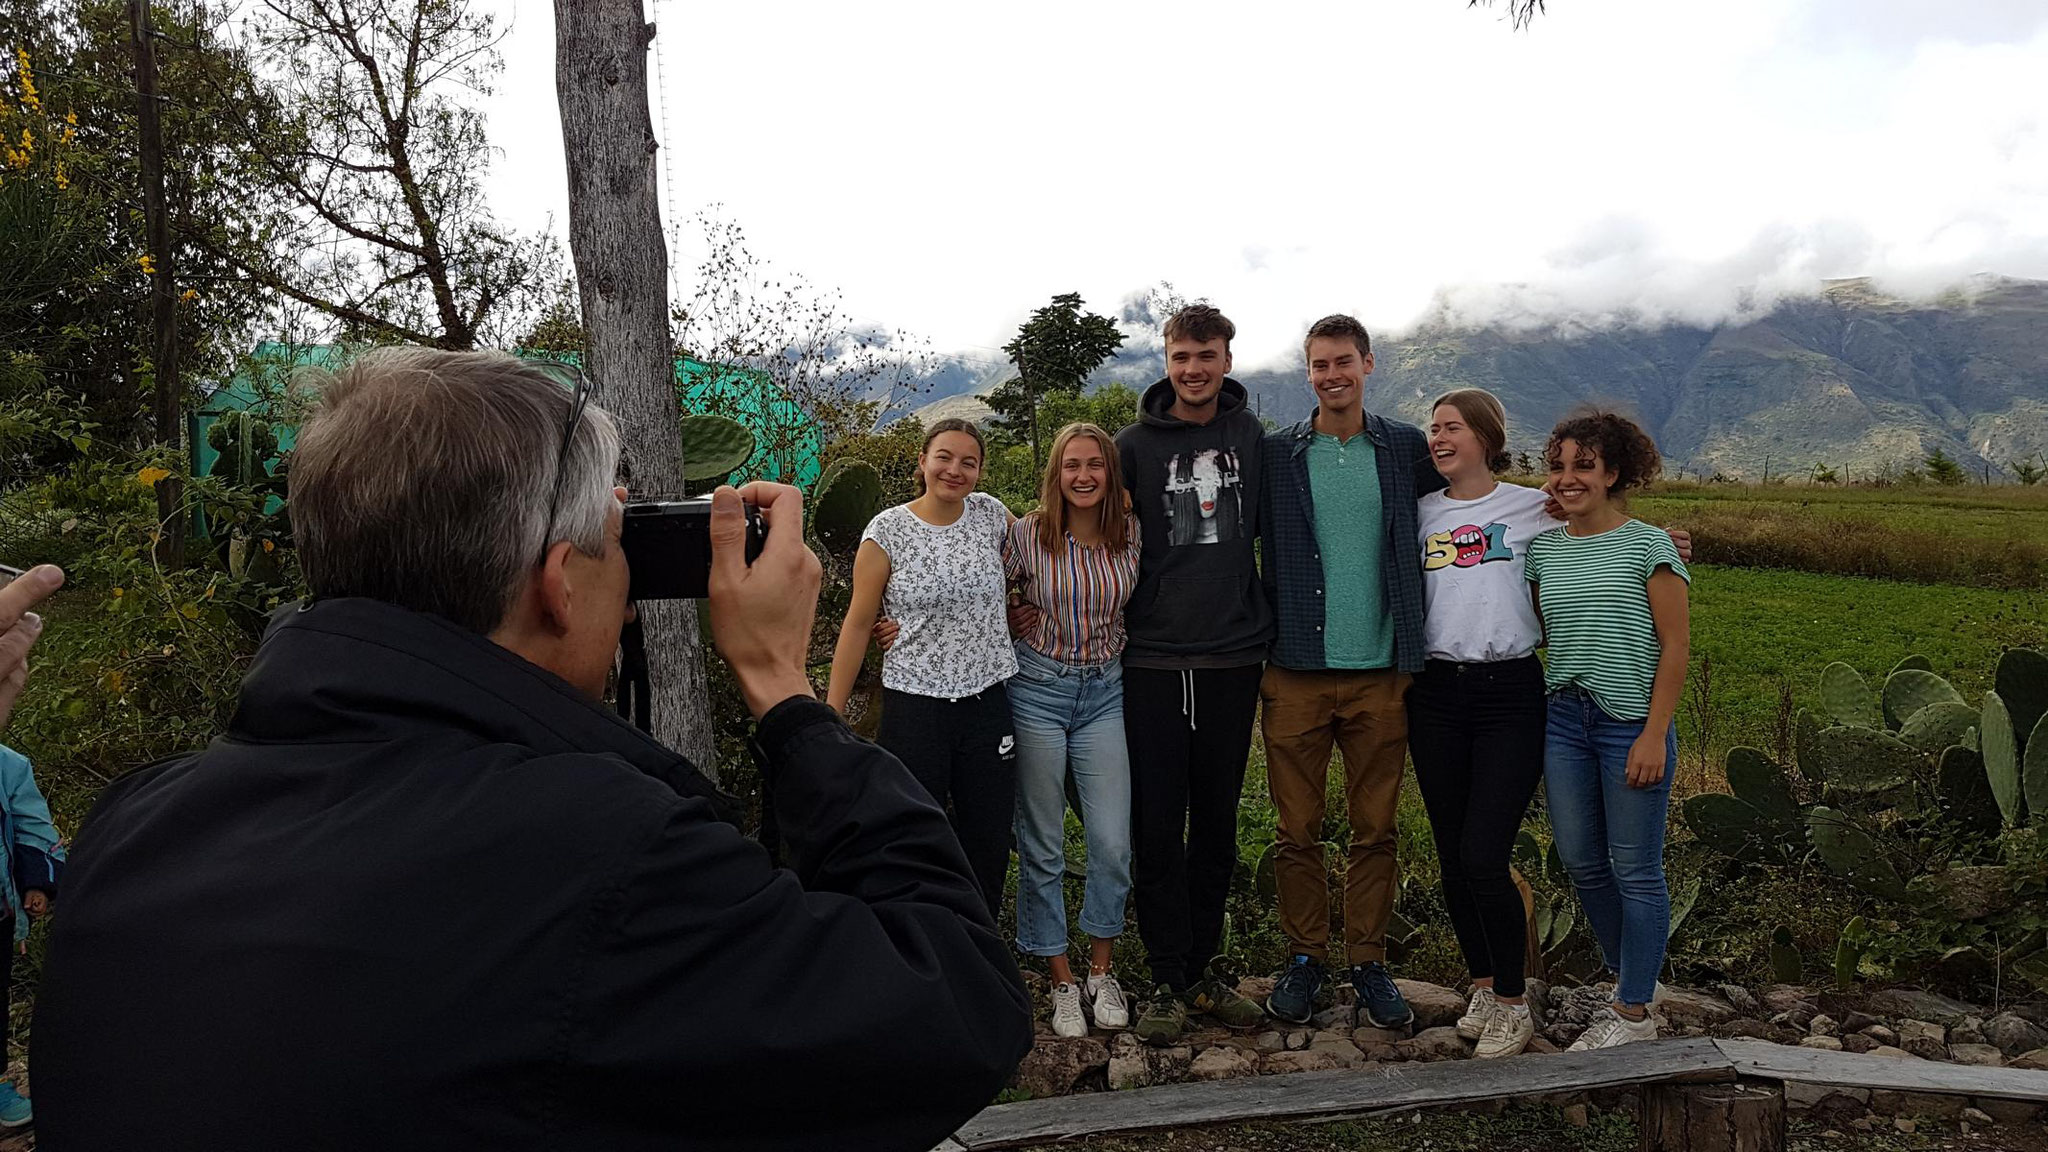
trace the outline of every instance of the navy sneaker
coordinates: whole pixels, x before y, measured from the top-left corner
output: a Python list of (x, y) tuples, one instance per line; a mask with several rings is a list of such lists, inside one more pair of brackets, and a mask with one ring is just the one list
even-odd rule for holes
[(1326, 975), (1322, 965), (1307, 955), (1297, 954), (1282, 972), (1265, 1004), (1266, 1012), (1277, 1020), (1298, 1024), (1309, 1022), (1313, 1014), (1315, 1001), (1325, 982)]
[(1375, 1027), (1389, 1029), (1407, 1028), (1414, 1021), (1413, 1013), (1383, 963), (1376, 961), (1354, 966), (1350, 969), (1350, 978), (1356, 992), (1356, 1009)]

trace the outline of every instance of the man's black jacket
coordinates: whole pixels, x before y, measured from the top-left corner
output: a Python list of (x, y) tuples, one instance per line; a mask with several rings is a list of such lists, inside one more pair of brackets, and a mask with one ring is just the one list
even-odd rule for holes
[(108, 788), (75, 843), (63, 909), (55, 919), (34, 1028), (35, 1099), (41, 1147), (64, 1150), (930, 1148), (995, 1095), (1031, 1042), (1030, 1004), (945, 817), (893, 756), (853, 736), (824, 704), (792, 699), (765, 716), (758, 732), (791, 871), (717, 815), (721, 797), (689, 764), (534, 665), (444, 620), (365, 600), (338, 600), (280, 616), (246, 677), (234, 722), (203, 752), (146, 767)]

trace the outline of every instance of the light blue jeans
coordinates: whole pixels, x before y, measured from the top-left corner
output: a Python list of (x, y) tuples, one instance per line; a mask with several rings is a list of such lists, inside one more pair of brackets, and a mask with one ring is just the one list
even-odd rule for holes
[(1642, 721), (1616, 720), (1581, 688), (1572, 685), (1549, 695), (1544, 774), (1548, 811), (1556, 846), (1609, 969), (1617, 974), (1616, 1000), (1628, 1004), (1649, 1004), (1665, 957), (1670, 909), (1663, 860), (1668, 804), (1676, 760), (1675, 728), (1665, 736), (1665, 774), (1657, 786), (1630, 788), (1625, 774), (1629, 749), (1645, 729)]
[(1065, 780), (1071, 768), (1086, 836), (1087, 866), (1080, 925), (1091, 937), (1113, 938), (1122, 934), (1131, 882), (1131, 778), (1122, 710), (1122, 669), (1118, 661), (1096, 666), (1066, 665), (1017, 642), (1018, 673), (1007, 682), (1017, 748), (1016, 844), (1019, 874), (1017, 902), (1018, 947), (1031, 956), (1057, 956), (1068, 951), (1067, 924), (1063, 897)]

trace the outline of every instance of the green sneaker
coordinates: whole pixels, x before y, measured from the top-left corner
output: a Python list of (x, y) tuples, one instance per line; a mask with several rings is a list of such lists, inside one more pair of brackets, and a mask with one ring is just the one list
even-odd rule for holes
[(1154, 988), (1150, 999), (1136, 1023), (1134, 1031), (1141, 1042), (1158, 1047), (1169, 1047), (1179, 1042), (1190, 1030), (1187, 1004), (1168, 985), (1160, 984)]
[(1259, 1004), (1237, 993), (1234, 987), (1223, 978), (1212, 974), (1194, 986), (1189, 993), (1189, 1001), (1196, 1011), (1203, 1012), (1232, 1030), (1248, 1030), (1258, 1026), (1266, 1020), (1265, 1012)]

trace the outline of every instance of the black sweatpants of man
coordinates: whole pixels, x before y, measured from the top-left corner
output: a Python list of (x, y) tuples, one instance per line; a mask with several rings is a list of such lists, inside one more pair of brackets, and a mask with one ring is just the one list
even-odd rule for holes
[(1191, 987), (1220, 946), (1226, 897), (1237, 856), (1237, 818), (1263, 666), (1254, 664), (1234, 668), (1179, 670), (1124, 668), (1124, 716), (1133, 781), (1134, 888), (1138, 925), (1155, 981), (1182, 993)]

